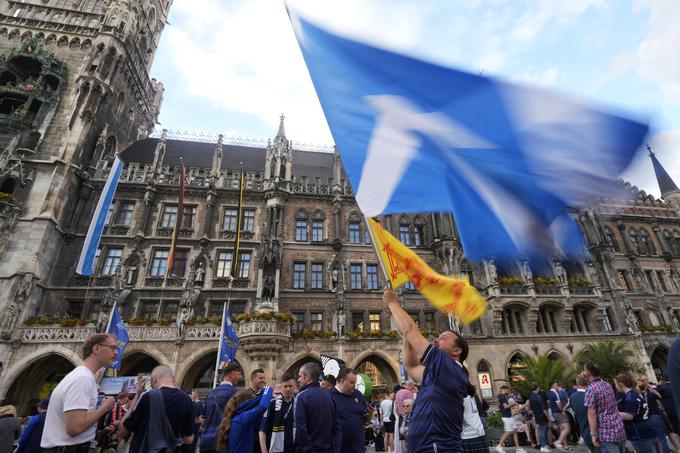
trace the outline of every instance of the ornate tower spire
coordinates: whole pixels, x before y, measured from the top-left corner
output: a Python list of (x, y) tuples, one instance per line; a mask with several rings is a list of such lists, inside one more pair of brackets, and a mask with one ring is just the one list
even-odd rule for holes
[(280, 122), (276, 138), (282, 137), (285, 137), (285, 131), (284, 124), (285, 116), (282, 114), (280, 117)]
[(651, 159), (661, 194), (661, 198), (666, 201), (674, 202), (680, 206), (680, 190), (673, 180), (659, 161), (649, 145), (647, 145), (648, 154)]

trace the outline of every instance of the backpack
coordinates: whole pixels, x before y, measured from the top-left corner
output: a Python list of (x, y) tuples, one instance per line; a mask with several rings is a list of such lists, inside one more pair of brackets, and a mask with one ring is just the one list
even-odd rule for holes
[(183, 443), (183, 439), (175, 435), (173, 429), (168, 420), (165, 409), (164, 398), (160, 389), (148, 391), (149, 401), (148, 425), (141, 442), (141, 446), (140, 451), (148, 453), (172, 453)]

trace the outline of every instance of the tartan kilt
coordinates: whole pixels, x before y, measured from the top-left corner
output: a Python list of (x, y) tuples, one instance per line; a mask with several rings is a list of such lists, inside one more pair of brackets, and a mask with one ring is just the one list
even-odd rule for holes
[(489, 453), (489, 444), (485, 436), (480, 436), (480, 437), (462, 440), (464, 453)]

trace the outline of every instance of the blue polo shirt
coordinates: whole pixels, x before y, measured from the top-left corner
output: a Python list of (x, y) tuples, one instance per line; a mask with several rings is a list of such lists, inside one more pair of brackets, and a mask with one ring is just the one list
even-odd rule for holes
[(627, 438), (632, 441), (643, 440), (650, 440), (656, 438), (656, 432), (653, 424), (648, 418), (647, 410), (645, 406), (645, 402), (642, 396), (634, 390), (630, 389), (618, 402), (618, 408), (620, 412), (625, 412), (633, 415), (633, 420), (623, 422)]
[(467, 393), (467, 378), (460, 364), (433, 345), (429, 345), (420, 361), (425, 367), (421, 389), (415, 402), (410, 420), (408, 436), (410, 453), (420, 453), (436, 451), (445, 452), (463, 452), (461, 437), (463, 418), (463, 400)]

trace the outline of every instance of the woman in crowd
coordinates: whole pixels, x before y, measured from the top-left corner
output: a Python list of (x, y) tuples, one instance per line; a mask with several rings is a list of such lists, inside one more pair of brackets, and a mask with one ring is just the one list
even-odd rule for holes
[(461, 435), (464, 453), (489, 453), (489, 444), (486, 438), (484, 426), (483, 426), (476, 400), (476, 388), (468, 382), (468, 394), (463, 401), (464, 410), (463, 417), (463, 423)]
[(627, 438), (632, 444), (637, 453), (653, 453), (656, 451), (654, 445), (656, 438), (656, 431), (648, 417), (644, 399), (636, 389), (636, 382), (631, 373), (627, 372), (617, 375), (614, 379), (615, 385), (617, 389), (621, 394), (618, 403), (618, 409), (622, 418)]
[(224, 417), (220, 425), (217, 443), (217, 451), (228, 453), (252, 453), (255, 440), (255, 423), (259, 428), (259, 422), (266, 411), (272, 398), (272, 391), (271, 387), (265, 387), (260, 395), (256, 396), (251, 389), (240, 390), (229, 400), (225, 408)]
[(16, 408), (10, 405), (0, 407), (0, 453), (11, 453), (14, 449), (14, 443), (19, 439), (22, 429), (21, 424), (16, 415)]

